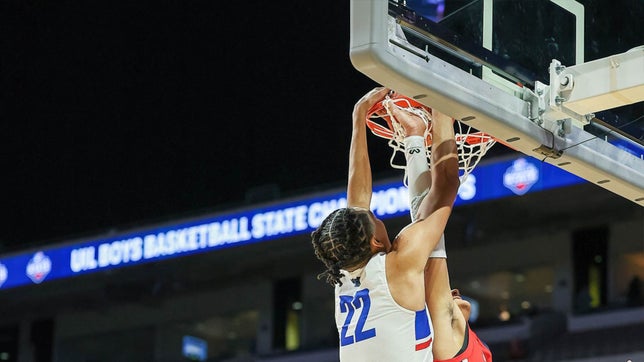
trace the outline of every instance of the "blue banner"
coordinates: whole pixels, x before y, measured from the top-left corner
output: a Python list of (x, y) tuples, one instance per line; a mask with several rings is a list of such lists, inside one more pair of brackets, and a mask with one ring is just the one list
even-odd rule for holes
[[(70, 245), (49, 247), (39, 250), (0, 257), (0, 290), (26, 285), (40, 284), (47, 281), (117, 268), (218, 250), (233, 246), (238, 246), (312, 232), (332, 210), (346, 206), (346, 192), (330, 192), (321, 196), (304, 198), (298, 201), (281, 202), (268, 207), (199, 218), (191, 221), (147, 228), (142, 231), (130, 232), (75, 242)], [(513, 196), (581, 183), (583, 179), (545, 163), (527, 157), (478, 165), (470, 175), (462, 182), (455, 205), (463, 205), (494, 199)], [(378, 217), (384, 219), (407, 215), (409, 211), (407, 188), (400, 181), (375, 184), (371, 208)]]

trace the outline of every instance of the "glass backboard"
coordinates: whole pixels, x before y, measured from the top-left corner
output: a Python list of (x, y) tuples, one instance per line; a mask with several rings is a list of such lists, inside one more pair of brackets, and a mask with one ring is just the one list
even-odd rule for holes
[(624, 0), (616, 4), (607, 1), (535, 0), (512, 1), (508, 0), (351, 0), (351, 59), (355, 68), (377, 82), (429, 105), (439, 104), (442, 111), (500, 139), (508, 147), (557, 166), (644, 206), (644, 34), (638, 24), (644, 15), (644, 1)]

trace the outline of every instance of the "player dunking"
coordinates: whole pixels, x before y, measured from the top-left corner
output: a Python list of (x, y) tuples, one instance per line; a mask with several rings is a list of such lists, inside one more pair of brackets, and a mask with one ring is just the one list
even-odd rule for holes
[[(428, 257), (439, 241), (451, 212), (459, 184), (457, 156), (452, 119), (438, 113), (434, 114), (432, 153), (431, 158), (433, 173), (424, 175), (432, 186), (418, 207), (418, 220), (403, 228), (394, 240), (393, 247), (383, 223), (369, 210), (372, 196), (372, 178), (366, 138), (366, 114), (371, 107), (385, 98), (389, 89), (377, 88), (364, 95), (354, 106), (347, 195), (347, 207), (333, 211), (312, 234), (312, 242), (316, 257), (326, 265), (326, 270), (319, 275), (335, 287), (335, 318), (339, 336), (340, 361), (400, 362), (432, 361), (432, 342), (435, 337), (425, 300), (426, 293), (424, 272)], [(411, 136), (423, 136), (426, 126), (406, 121), (405, 134)], [(392, 112), (396, 118), (418, 117), (394, 105)]]
[[(434, 337), (433, 352), (435, 362), (492, 362), (492, 355), (487, 345), (479, 339), (468, 323), (471, 310), (471, 304), (463, 299), (457, 289), (452, 290), (450, 285), (444, 236), (428, 258), (425, 270), (425, 286), (426, 300), (430, 313), (435, 333)], [(427, 176), (430, 172), (425, 151), (425, 137), (412, 136), (405, 139), (406, 178), (407, 176), (411, 216), (413, 222), (421, 217), (419, 208), (422, 200), (428, 193), (432, 186), (429, 182), (433, 179)], [(419, 126), (424, 124), (418, 117), (406, 117), (398, 119), (405, 129), (415, 127), (405, 122), (412, 122)], [(412, 149), (420, 149), (424, 152), (408, 152)], [(433, 116), (436, 117), (436, 109)], [(432, 170), (435, 170), (432, 163)]]

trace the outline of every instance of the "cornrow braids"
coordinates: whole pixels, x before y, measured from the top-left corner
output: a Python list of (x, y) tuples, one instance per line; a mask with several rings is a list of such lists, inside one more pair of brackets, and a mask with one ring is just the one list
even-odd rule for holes
[(318, 275), (318, 279), (325, 278), (327, 283), (333, 285), (337, 284), (342, 285), (340, 269), (345, 269), (359, 265), (372, 255), (369, 242), (375, 231), (375, 226), (371, 219), (368, 211), (354, 208), (342, 208), (334, 211), (325, 218), (317, 229), (311, 234), (314, 251), (317, 258), (326, 266), (326, 270)]

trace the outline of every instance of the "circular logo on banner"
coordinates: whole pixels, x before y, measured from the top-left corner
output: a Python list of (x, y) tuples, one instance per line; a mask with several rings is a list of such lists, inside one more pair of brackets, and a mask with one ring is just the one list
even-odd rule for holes
[(27, 275), (34, 283), (38, 284), (42, 282), (51, 270), (51, 259), (41, 251), (39, 251), (30, 259), (27, 265), (26, 270)]
[(520, 158), (513, 162), (513, 163), (505, 172), (503, 176), (503, 185), (517, 195), (522, 195), (528, 192), (533, 185), (539, 180), (539, 171), (536, 166), (528, 162), (525, 158)]

